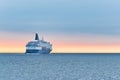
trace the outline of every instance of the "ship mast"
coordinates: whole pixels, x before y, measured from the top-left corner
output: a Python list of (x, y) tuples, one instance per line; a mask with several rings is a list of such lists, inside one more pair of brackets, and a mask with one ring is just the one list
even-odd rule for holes
[(44, 37), (42, 35), (42, 41), (44, 41)]

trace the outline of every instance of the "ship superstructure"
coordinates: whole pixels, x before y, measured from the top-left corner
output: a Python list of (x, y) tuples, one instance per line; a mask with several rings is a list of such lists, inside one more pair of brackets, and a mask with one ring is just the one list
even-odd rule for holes
[(26, 45), (26, 54), (49, 54), (52, 50), (52, 44), (49, 44), (51, 43), (46, 41), (42, 38), (40, 41), (38, 34), (36, 32), (35, 39), (36, 40), (28, 42)]

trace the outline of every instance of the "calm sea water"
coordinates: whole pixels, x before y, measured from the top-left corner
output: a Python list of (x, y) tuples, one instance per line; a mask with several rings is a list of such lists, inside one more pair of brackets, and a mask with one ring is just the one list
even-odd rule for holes
[(0, 54), (0, 80), (120, 80), (120, 54), (54, 54), (38, 55), (34, 55), (16, 54)]

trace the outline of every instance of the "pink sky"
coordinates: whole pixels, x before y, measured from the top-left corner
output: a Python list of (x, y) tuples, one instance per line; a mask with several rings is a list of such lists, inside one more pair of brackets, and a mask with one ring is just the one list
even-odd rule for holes
[[(50, 41), (52, 43), (53, 47), (53, 51), (52, 51), (53, 53), (58, 52), (68, 53), (70, 52), (75, 53), (73, 52), (80, 53), (84, 53), (88, 52), (86, 53), (99, 52), (97, 53), (104, 52), (120, 52), (120, 42), (119, 42), (120, 40), (118, 36), (109, 36), (93, 35), (86, 34), (76, 35), (78, 34), (74, 35), (70, 35), (58, 34), (49, 34), (44, 35), (46, 41)], [(23, 33), (25, 34), (16, 33), (2, 32), (0, 35), (1, 39), (0, 40), (0, 52), (23, 52), (21, 53), (25, 52), (25, 46), (28, 41), (33, 40), (34, 40), (34, 32), (33, 34)], [(40, 34), (39, 35), (41, 38)]]

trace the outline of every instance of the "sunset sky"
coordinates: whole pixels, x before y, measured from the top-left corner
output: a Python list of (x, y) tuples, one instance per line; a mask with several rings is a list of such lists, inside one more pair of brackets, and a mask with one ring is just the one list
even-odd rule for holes
[(25, 52), (25, 46), (28, 41), (33, 40), (34, 40), (34, 36), (36, 32), (39, 34), (40, 38), (44, 35), (45, 40), (50, 41), (53, 45), (53, 51), (51, 51), (55, 53), (58, 52), (63, 52), (68, 53), (70, 52), (75, 53), (73, 52), (80, 53), (93, 53), (91, 52), (98, 53), (104, 52), (109, 53), (115, 52), (119, 53), (120, 51), (120, 0), (0, 0), (0, 53), (5, 52)]

